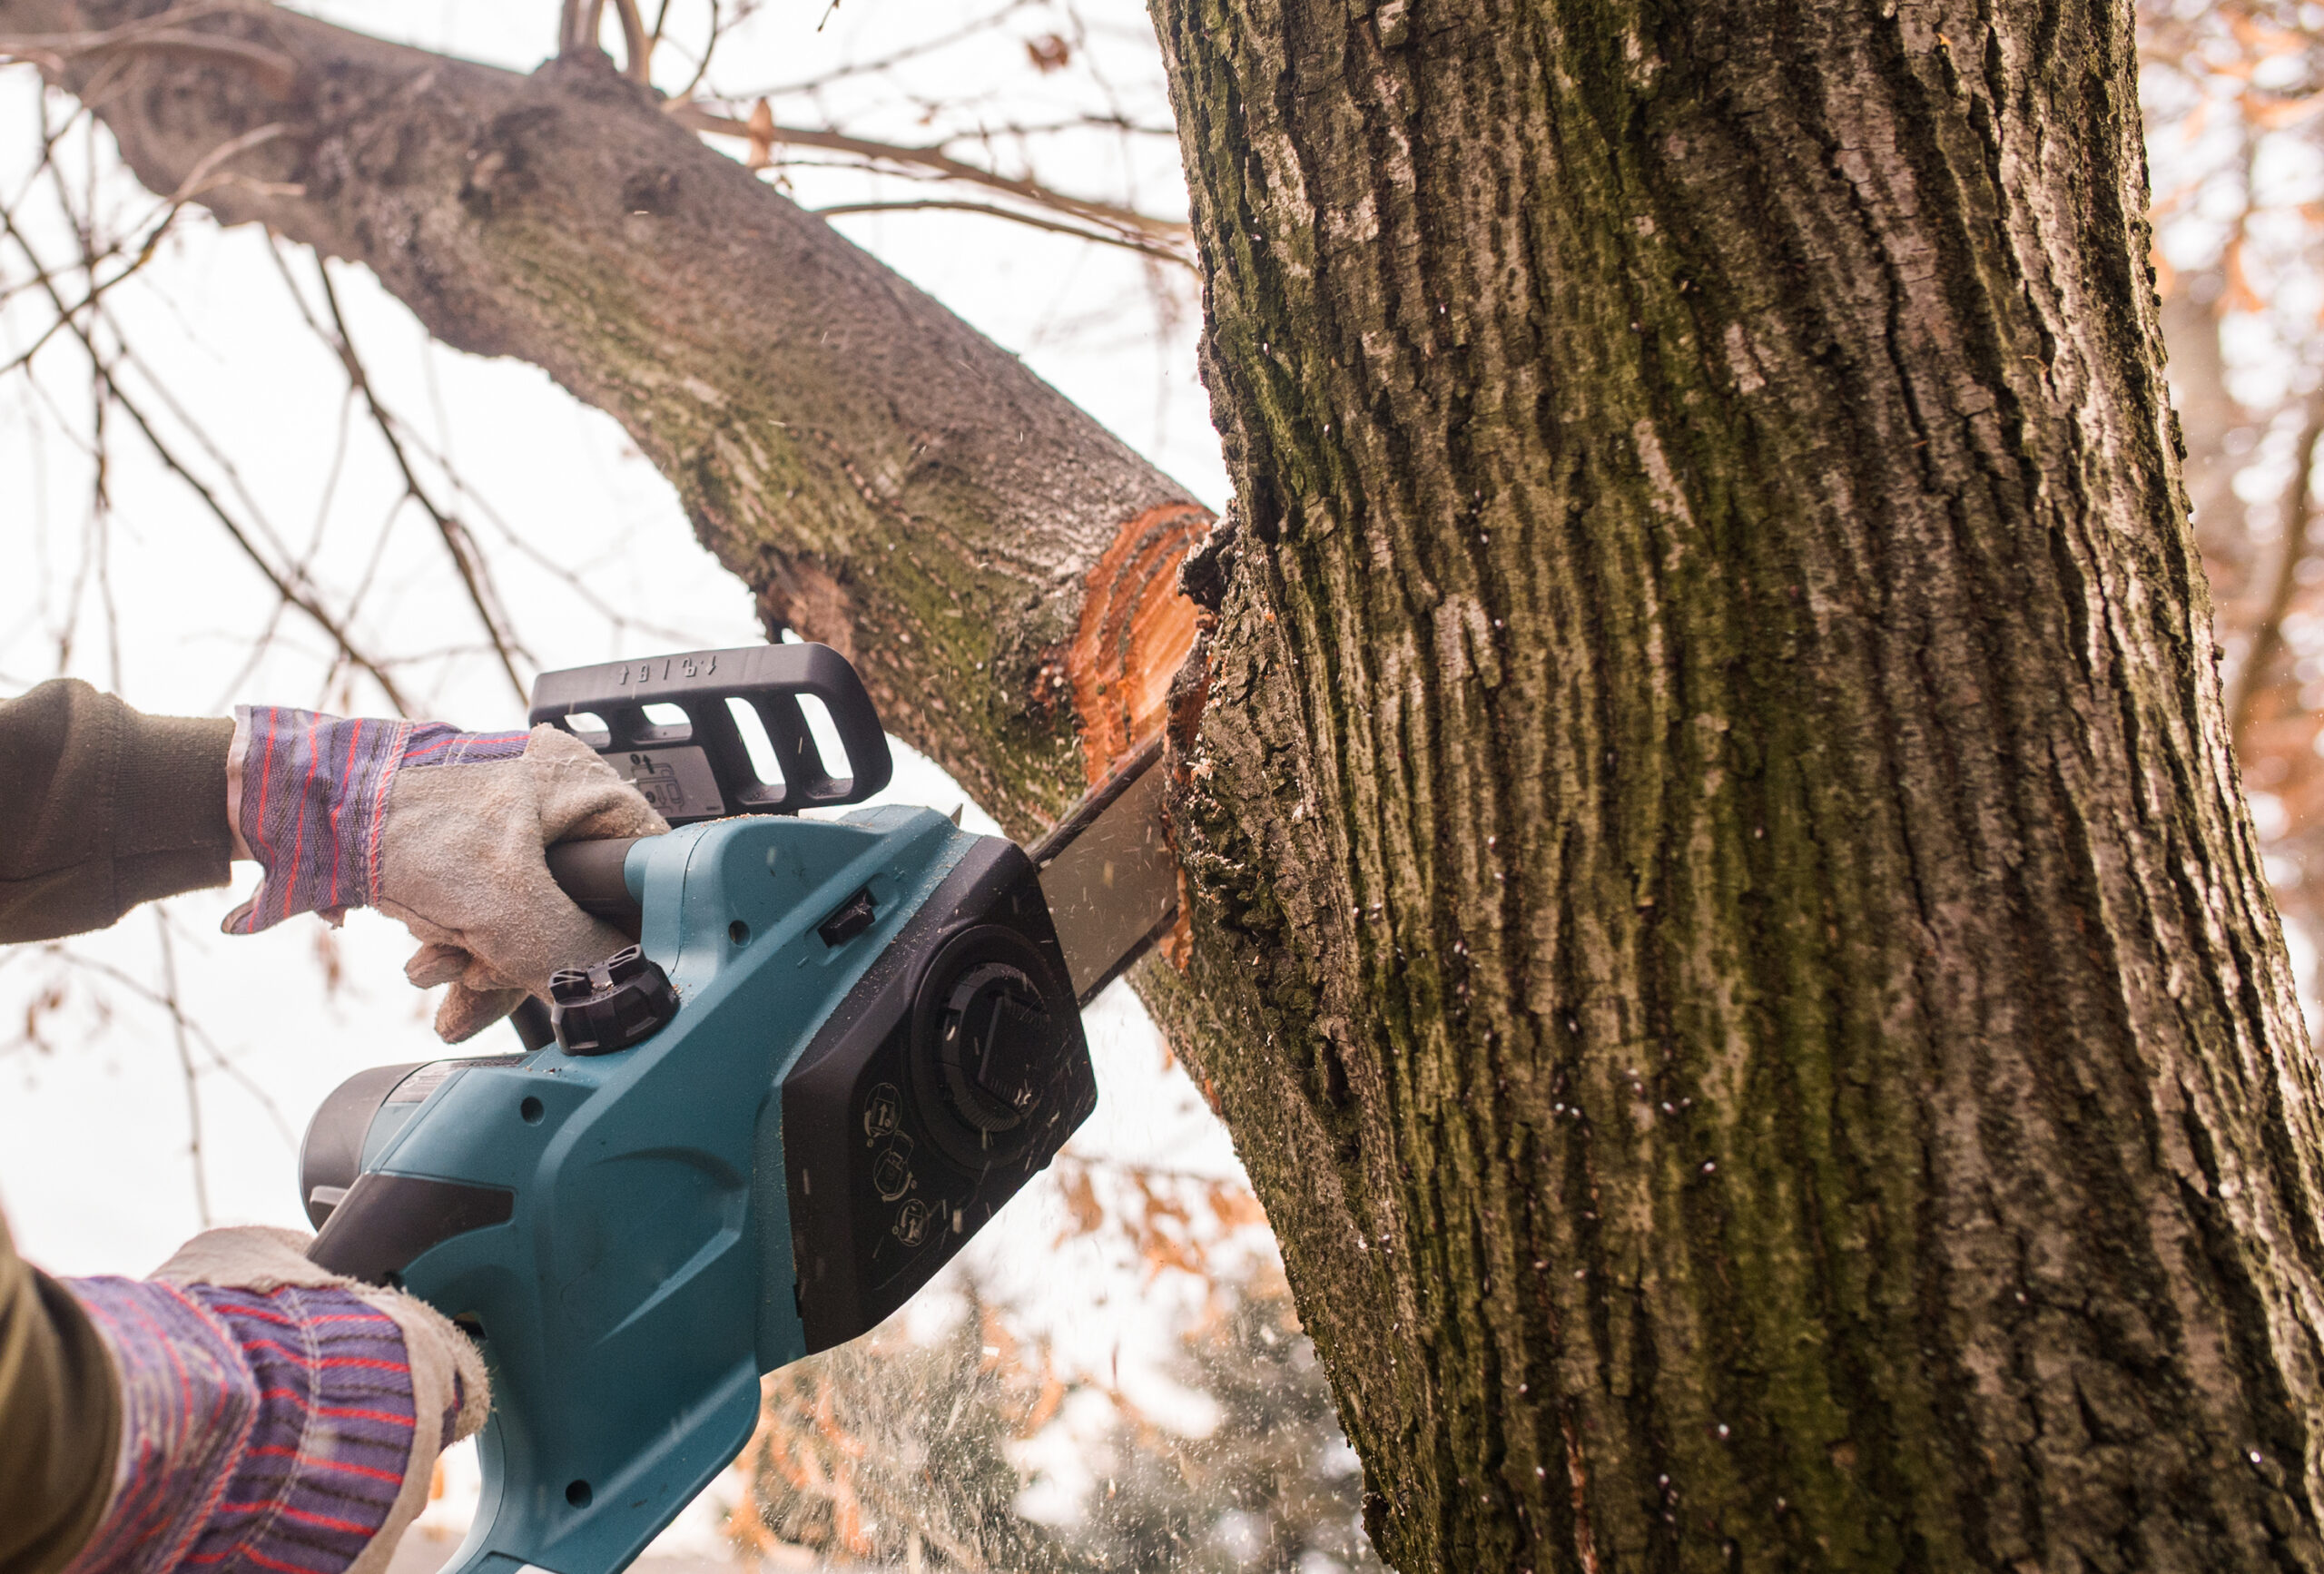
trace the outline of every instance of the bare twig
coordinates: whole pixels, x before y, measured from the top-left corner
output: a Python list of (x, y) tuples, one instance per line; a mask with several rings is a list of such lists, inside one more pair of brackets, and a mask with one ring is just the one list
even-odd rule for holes
[(722, 0), (708, 0), (709, 17), (707, 32), (701, 54), (695, 61), (693, 74), (681, 91), (674, 96), (680, 101), (691, 99), (705, 81), (726, 28), (724, 11)]
[[(390, 412), (387, 412), (395, 438), (442, 474), (454, 491), (509, 547), (560, 583), (617, 632), (638, 632), (680, 644), (694, 636), (687, 631), (637, 619), (615, 603), (599, 595), (566, 562), (534, 544), (468, 484), (449, 455), (437, 448)], [(337, 337), (316, 318), (281, 252), (279, 238), (269, 253), (301, 320), (311, 332), (338, 353)], [(345, 454), (346, 428), (343, 418), (325, 488), (326, 498), (335, 487)], [(384, 527), (357, 590), (368, 585), (387, 536)], [(351, 381), (347, 394), (350, 401), (362, 393)], [(474, 534), (463, 529), (463, 539), (474, 547)], [(323, 521), (319, 514), (316, 529), (319, 537)]]
[[(227, 183), (248, 184), (267, 194), (297, 195), (303, 190), (297, 185), (251, 181), (246, 177), (216, 173), (221, 166), (241, 152), (285, 134), (287, 128), (278, 123), (259, 127), (212, 150), (190, 173), (179, 191), (169, 199), (162, 219), (153, 225), (131, 261), (109, 278), (96, 279), (95, 264), (121, 255), (120, 246), (92, 249), (85, 235), (82, 265), (90, 280), (82, 300), (59, 312), (32, 343), (0, 368), (0, 377), (29, 364), (65, 325), (98, 303), (104, 295), (151, 263), (171, 225), (193, 200)], [(50, 277), (44, 268), (31, 280), (0, 295), (0, 299)]]
[(353, 387), (361, 396), (403, 479), (408, 495), (433, 522), (520, 706), (527, 702), (528, 691), (516, 666), (514, 635), (503, 628), (505, 618), (497, 610), (497, 597), (490, 595), (487, 574), (465, 526), (437, 506), (421, 485), (398, 433), (398, 424), (379, 401), (367, 370), (357, 352), (327, 266), (318, 258), (317, 271), (334, 331), (334, 345)]
[[(208, 1056), (213, 1068), (231, 1079), (258, 1104), (286, 1146), (297, 1146), (292, 1129), (275, 1099), (229, 1057), (196, 1019), (177, 999), (114, 965), (74, 952), (60, 942), (49, 942), (38, 948), (39, 953), (74, 969), (97, 975), (170, 1015), (174, 1026), (183, 1030), (190, 1041)], [(156, 910), (167, 923), (167, 906), (158, 906)]]
[(597, 31), (601, 23), (603, 0), (562, 0), (557, 53), (562, 57), (584, 48), (595, 48)]
[[(399, 713), (409, 710), (399, 689), (382, 666), (356, 646), (347, 628), (314, 598), (301, 592), (262, 554), (222, 504), (212, 489), (182, 462), (107, 366), (90, 330), (66, 314), (64, 303), (52, 281), (43, 286), (54, 308), (66, 320), (67, 330), (81, 342), (112, 400), (127, 414), (159, 460), (193, 492), (235, 545), (285, 601), (296, 606), (329, 635), (347, 658), (370, 676)], [(0, 211), (0, 228), (37, 267), (42, 267), (39, 256), (9, 212)]]
[(615, 0), (615, 8), (623, 31), (625, 44), (624, 72), (628, 78), (640, 84), (650, 85), (650, 64), (655, 40), (646, 29), (636, 0)]
[[(852, 78), (882, 74), (914, 59), (926, 56), (989, 32), (1008, 16), (1041, 4), (1043, 0), (1010, 0), (1000, 8), (949, 32), (920, 40), (868, 60), (846, 63), (812, 78), (724, 96), (727, 102), (747, 102), (760, 97), (775, 98), (807, 95)], [(690, 92), (678, 97), (683, 100), (692, 96)]]
[(2250, 646), (2238, 670), (2229, 707), (2231, 738), (2239, 754), (2249, 754), (2259, 697), (2267, 691), (2273, 668), (2285, 648), (2284, 623), (2299, 591), (2299, 571), (2308, 554), (2308, 536), (2312, 516), (2310, 495), (2315, 479), (2319, 444), (2324, 442), (2324, 389), (2309, 397), (2291, 473), (2281, 503), (2282, 546), (2267, 601), (2255, 625)]
[(165, 909), (157, 904), (153, 908), (158, 939), (163, 995), (172, 1028), (173, 1042), (186, 1097), (189, 1137), (188, 1149), (198, 1220), (203, 1229), (211, 1228), (212, 1219), (202, 1146), (202, 1120), (199, 1084), (179, 989), (172, 936)]
[[(172, 212), (224, 182), (225, 177), (213, 178), (222, 166), (242, 152), (290, 134), (290, 127), (281, 123), (270, 123), (251, 130), (212, 149), (196, 164), (169, 200)], [(254, 185), (265, 194), (294, 196), (303, 194), (303, 187), (295, 183), (251, 182), (244, 178), (244, 183)]]
[(115, 380), (108, 375), (105, 381), (113, 399), (132, 419), (158, 459), (192, 490), (245, 556), (257, 567), (283, 600), (297, 607), (330, 638), (340, 652), (377, 684), (387, 700), (399, 714), (409, 714), (412, 708), (383, 665), (356, 645), (343, 623), (322, 607), (318, 601), (297, 589), (261, 555), (239, 525), (225, 511), (212, 489), (182, 464)]
[(113, 29), (67, 34), (0, 35), (0, 57), (34, 63), (54, 76), (74, 61), (138, 52), (159, 52), (238, 66), (252, 73), (276, 100), (288, 99), (295, 85), (298, 65), (290, 55), (229, 34), (185, 30), (184, 23), (228, 13), (262, 16), (272, 8), (260, 0), (200, 0)]
[(959, 200), (926, 199), (832, 204), (811, 211), (827, 218), (849, 214), (931, 210), (968, 212), (1002, 219), (1034, 228), (1094, 242), (1122, 247), (1159, 261), (1192, 266), (1185, 252), (1139, 238), (1112, 231), (1098, 230), (994, 204)]
[[(648, 32), (636, 0), (613, 0), (623, 34), (625, 52), (624, 75), (642, 84), (650, 84), (650, 66), (653, 49), (660, 39), (660, 25)], [(561, 57), (588, 51), (602, 52), (598, 40), (606, 0), (564, 0), (560, 15), (558, 53)]]
[(1119, 205), (1074, 196), (1031, 180), (1007, 176), (956, 158), (936, 147), (907, 147), (827, 131), (783, 126), (762, 115), (742, 121), (692, 102), (665, 106), (673, 118), (699, 133), (739, 138), (761, 147), (774, 144), (816, 148), (840, 152), (872, 162), (922, 172), (1000, 192), (1040, 208), (1061, 212), (1101, 228), (1146, 240), (1151, 249), (1191, 266), (1191, 231), (1187, 222), (1153, 216)]

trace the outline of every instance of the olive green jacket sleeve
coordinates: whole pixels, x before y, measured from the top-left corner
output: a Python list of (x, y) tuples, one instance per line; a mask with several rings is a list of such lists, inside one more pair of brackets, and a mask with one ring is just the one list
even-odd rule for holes
[(76, 680), (57, 680), (0, 704), (0, 943), (43, 939), (108, 927), (138, 902), (227, 881), (231, 848), (224, 782), (233, 725), (230, 720), (149, 717)]
[[(78, 681), (57, 681), (0, 704), (0, 942), (34, 940), (104, 928), (139, 901), (227, 881), (231, 845), (224, 792), (231, 722), (149, 717)], [(4, 1220), (0, 1220), (0, 1574), (57, 1574), (91, 1535), (110, 1498), (118, 1444), (117, 1379), (94, 1330), (68, 1294), (17, 1258)]]
[(120, 1423), (116, 1378), (95, 1331), (64, 1289), (17, 1258), (4, 1219), (0, 1219), (0, 1570), (7, 1574), (52, 1574), (63, 1569), (93, 1533), (107, 1504), (113, 1480)]

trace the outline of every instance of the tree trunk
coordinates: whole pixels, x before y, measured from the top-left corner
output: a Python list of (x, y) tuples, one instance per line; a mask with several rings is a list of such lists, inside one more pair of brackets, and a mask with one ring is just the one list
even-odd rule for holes
[[(1198, 913), (1191, 973), (1148, 965), (1140, 983), (1225, 1105), (1370, 1471), (1374, 1534), (1403, 1568), (2324, 1569), (2315, 1078), (2222, 739), (2204, 588), (2187, 536), (2153, 330), (2127, 6), (1997, 0), (1984, 12), (1817, 0), (1656, 5), (1158, 0), (1211, 286), (1210, 368), (1244, 516), (1187, 566), (1213, 625), (1173, 699), (1178, 833)], [(1167, 572), (1203, 522), (1179, 493), (1012, 362), (602, 73), (569, 64), (518, 79), (280, 15), (216, 22), (290, 60), (289, 80), (143, 43), (71, 58), (144, 181), (168, 192), (230, 136), (284, 124), (230, 167), (306, 187), (295, 199), (220, 187), (202, 200), (370, 265), (448, 343), (532, 359), (624, 422), (773, 619), (852, 650), (891, 720), (1023, 831), (1154, 716), (1194, 621)], [(64, 0), (0, 0), (0, 29), (53, 33), (123, 20)]]
[(1209, 284), (1206, 370), (1238, 494), (1239, 531), (1204, 563), (1217, 620), (1177, 802), (1180, 851), (1198, 899), (1192, 988), (1242, 1032), (1199, 1053), (1272, 1218), (1374, 1485), (1374, 1533), (1403, 1569), (2205, 1569), (2324, 1567), (2317, 1077), (2222, 732), (2208, 597), (2189, 534), (2161, 367), (2129, 5), (1748, 0), (1637, 7), (1598, 0), (1157, 0)]
[[(445, 344), (537, 363), (578, 398), (614, 415), (677, 491), (704, 544), (755, 590), (767, 622), (833, 644), (856, 662), (891, 727), (940, 761), (1017, 834), (1039, 829), (1159, 719), (1168, 683), (1193, 637), (1194, 609), (1175, 589), (1177, 562), (1209, 526), (1208, 511), (998, 347), (735, 162), (704, 147), (597, 54), (555, 62), (528, 77), (381, 42), (287, 12), (259, 11), (152, 35), (138, 27), (167, 0), (0, 0), (0, 44), (31, 39), (64, 62), (50, 76), (74, 92), (95, 85), (94, 108), (142, 182), (162, 195), (190, 189), (226, 223), (259, 221), (329, 255), (365, 264)], [(188, 50), (188, 34), (241, 41), (241, 55)], [(251, 142), (220, 162), (212, 154), (240, 136)]]

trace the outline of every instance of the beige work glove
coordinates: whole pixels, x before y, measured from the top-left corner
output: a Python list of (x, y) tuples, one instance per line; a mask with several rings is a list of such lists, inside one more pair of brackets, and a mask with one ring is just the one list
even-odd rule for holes
[(545, 724), (527, 733), (468, 734), (441, 724), (335, 718), (300, 711), (240, 707), (228, 777), (238, 848), (267, 870), (257, 893), (225, 921), (229, 932), (251, 933), (300, 911), (315, 910), (336, 921), (347, 908), (369, 905), (402, 921), (422, 944), (405, 969), (416, 987), (450, 986), (435, 1018), (438, 1036), (456, 1044), (510, 1013), (528, 993), (545, 999), (551, 972), (600, 962), (629, 942), (618, 930), (582, 911), (552, 880), (545, 849), (562, 841), (659, 834), (669, 828), (651, 805), (578, 739)]
[(308, 1237), (291, 1231), (239, 1226), (195, 1236), (147, 1281), (112, 1277), (61, 1280), (98, 1333), (118, 1379), (120, 1434), (112, 1500), (74, 1568), (112, 1574), (162, 1574), (200, 1562), (223, 1569), (338, 1569), (370, 1574), (385, 1569), (404, 1530), (425, 1505), (440, 1451), (482, 1427), (489, 1408), (488, 1376), (478, 1350), (448, 1319), (414, 1296), (332, 1275), (302, 1254)]

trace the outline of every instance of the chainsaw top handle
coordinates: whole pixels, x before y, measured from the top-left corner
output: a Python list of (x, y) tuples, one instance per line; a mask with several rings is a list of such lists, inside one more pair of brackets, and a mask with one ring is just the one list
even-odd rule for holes
[[(529, 722), (552, 723), (583, 739), (645, 794), (674, 826), (739, 813), (783, 813), (858, 802), (888, 785), (893, 764), (876, 709), (852, 665), (835, 651), (817, 644), (792, 644), (670, 654), (543, 673), (535, 682)], [(776, 779), (768, 780), (754, 767), (734, 709), (737, 703), (755, 713), (773, 752)], [(823, 757), (802, 700), (819, 701), (846, 756), (843, 768)], [(683, 720), (648, 716), (647, 706), (675, 706)], [(572, 718), (592, 714), (603, 723), (603, 732), (576, 726)]]

